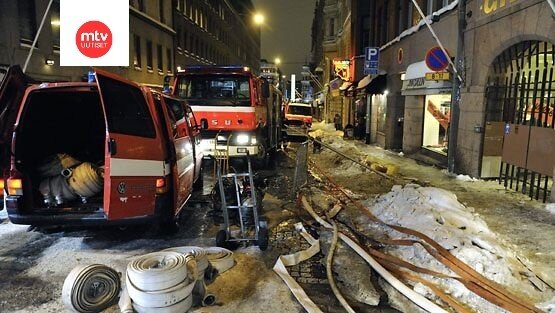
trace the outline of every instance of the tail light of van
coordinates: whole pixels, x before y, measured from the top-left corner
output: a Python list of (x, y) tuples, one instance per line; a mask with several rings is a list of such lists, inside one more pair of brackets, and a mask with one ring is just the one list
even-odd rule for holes
[(168, 192), (169, 188), (166, 178), (158, 178), (156, 181), (156, 194), (163, 194)]
[(8, 178), (7, 183), (7, 189), (8, 195), (12, 195), (21, 196), (23, 195), (23, 186), (22, 179), (20, 178)]

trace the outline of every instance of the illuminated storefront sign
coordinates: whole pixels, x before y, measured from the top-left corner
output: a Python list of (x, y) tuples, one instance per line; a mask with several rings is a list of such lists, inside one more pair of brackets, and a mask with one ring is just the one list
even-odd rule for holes
[(482, 0), (481, 10), (486, 14), (490, 14), (498, 10), (499, 9), (510, 6), (513, 3), (519, 1), (517, 0)]
[(350, 61), (348, 60), (334, 60), (333, 62), (335, 75), (341, 78), (342, 80), (349, 81), (350, 77)]

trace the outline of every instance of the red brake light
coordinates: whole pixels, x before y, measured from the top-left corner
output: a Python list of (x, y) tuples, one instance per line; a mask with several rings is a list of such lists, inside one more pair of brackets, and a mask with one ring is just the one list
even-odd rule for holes
[(2, 179), (0, 179), (0, 196), (3, 196), (4, 194), (4, 180)]
[(158, 194), (162, 194), (167, 192), (169, 188), (168, 189), (167, 183), (165, 178), (158, 178), (156, 181), (156, 193)]

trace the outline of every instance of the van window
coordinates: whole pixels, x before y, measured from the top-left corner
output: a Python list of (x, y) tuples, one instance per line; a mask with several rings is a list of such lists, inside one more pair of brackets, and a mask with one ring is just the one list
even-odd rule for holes
[(288, 114), (297, 115), (310, 116), (312, 115), (311, 111), (311, 107), (307, 106), (298, 106), (290, 105), (288, 108)]
[(152, 119), (143, 93), (137, 88), (116, 80), (101, 76), (98, 77), (106, 112), (108, 124), (108, 128), (110, 132), (143, 137), (155, 138), (156, 136)]
[(164, 97), (164, 99), (166, 103), (172, 112), (175, 117), (176, 121), (182, 119), (185, 115), (185, 113), (182, 102), (168, 97)]

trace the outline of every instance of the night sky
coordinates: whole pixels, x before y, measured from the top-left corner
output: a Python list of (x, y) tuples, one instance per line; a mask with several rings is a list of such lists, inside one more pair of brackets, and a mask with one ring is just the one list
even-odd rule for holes
[(311, 28), (316, 0), (253, 0), (256, 9), (265, 15), (265, 23), (262, 27), (261, 58), (272, 62), (277, 57), (281, 58), (282, 63), (280, 67), (283, 73), (288, 75), (293, 74), (300, 74), (302, 65), (310, 61), (311, 45)]

